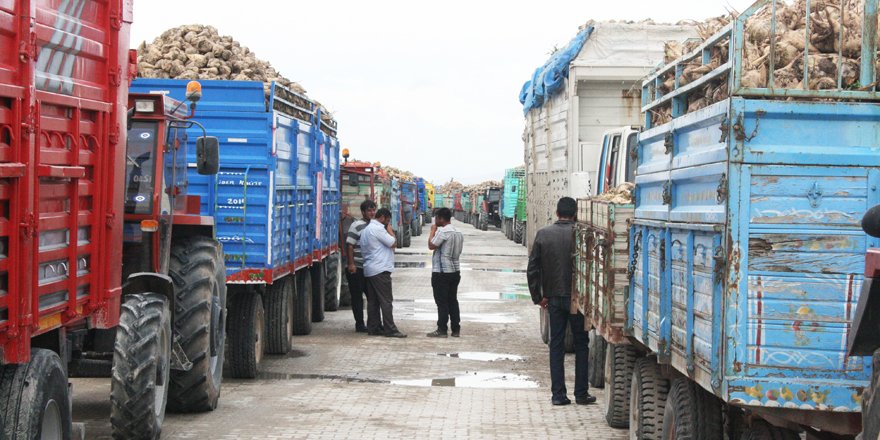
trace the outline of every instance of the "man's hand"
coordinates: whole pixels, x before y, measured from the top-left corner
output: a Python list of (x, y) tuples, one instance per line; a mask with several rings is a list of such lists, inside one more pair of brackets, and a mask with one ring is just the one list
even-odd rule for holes
[(353, 274), (356, 273), (356, 267), (353, 263), (349, 263), (347, 267), (349, 273)]
[(436, 233), (437, 229), (437, 225), (436, 222), (432, 224), (431, 230), (430, 232), (432, 235)]
[(545, 309), (548, 307), (549, 299), (548, 297), (543, 297), (539, 304), (540, 307), (544, 309)]

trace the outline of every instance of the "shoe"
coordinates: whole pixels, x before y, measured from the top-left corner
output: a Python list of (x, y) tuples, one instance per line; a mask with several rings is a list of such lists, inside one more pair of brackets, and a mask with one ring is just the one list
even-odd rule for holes
[(432, 332), (426, 334), (427, 337), (438, 338), (446, 338), (448, 337), (446, 332), (444, 331), (436, 330)]
[(562, 406), (571, 404), (571, 400), (566, 397), (562, 397), (564, 398), (556, 399), (557, 398), (552, 399), (552, 404), (555, 406)]
[(452, 337), (460, 337), (460, 331), (452, 331), (451, 334)]
[(578, 398), (576, 398), (576, 403), (579, 405), (588, 405), (592, 404), (596, 402), (596, 397), (588, 394), (584, 397)]
[(356, 325), (356, 330), (354, 330), (358, 333), (368, 333), (368, 329), (364, 326), (362, 325)]
[(385, 334), (386, 337), (397, 338), (405, 338), (408, 336), (407, 335), (399, 331), (393, 331), (395, 332)]

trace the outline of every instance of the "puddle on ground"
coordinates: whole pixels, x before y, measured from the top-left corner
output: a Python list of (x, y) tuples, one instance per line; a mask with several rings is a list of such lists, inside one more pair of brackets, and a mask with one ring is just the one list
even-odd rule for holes
[(524, 357), (516, 355), (481, 352), (460, 352), (456, 353), (439, 353), (436, 355), (467, 360), (483, 361), (488, 362), (502, 361), (504, 360), (517, 362), (524, 360)]
[(391, 383), (395, 385), (423, 387), (448, 387), (471, 388), (494, 389), (529, 389), (538, 387), (538, 383), (527, 376), (508, 373), (486, 372), (467, 372), (466, 374), (454, 377), (445, 378), (402, 380), (392, 380)]
[[(519, 320), (514, 314), (490, 313), (462, 313), (461, 318), (462, 322), (466, 322), (492, 324), (507, 324), (520, 322)], [(405, 316), (409, 319), (424, 321), (436, 321), (438, 316), (436, 311), (432, 312), (426, 311), (416, 311), (410, 316)]]
[(256, 377), (257, 379), (274, 380), (297, 380), (306, 379), (329, 380), (351, 383), (389, 383), (389, 380), (381, 380), (338, 375), (314, 374), (290, 373), (268, 372), (258, 372)]
[(462, 267), (460, 271), (473, 271), (488, 272), (511, 273), (526, 273), (525, 269), (496, 268), (470, 268)]
[(458, 295), (459, 299), (466, 300), (481, 300), (485, 301), (500, 300), (515, 300), (532, 299), (528, 291), (510, 290), (512, 291), (498, 292), (466, 292)]

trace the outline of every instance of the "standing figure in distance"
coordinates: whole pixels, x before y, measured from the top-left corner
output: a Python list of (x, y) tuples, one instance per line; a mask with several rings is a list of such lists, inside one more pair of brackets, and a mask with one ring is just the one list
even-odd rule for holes
[(347, 263), (346, 276), (351, 296), (351, 306), (355, 321), (356, 332), (363, 333), (368, 331), (364, 321), (364, 296), (366, 295), (368, 302), (375, 302), (375, 298), (371, 299), (367, 291), (364, 273), (364, 260), (359, 242), (361, 234), (375, 215), (377, 207), (373, 200), (366, 200), (359, 205), (363, 217), (354, 221), (346, 233)]
[(447, 208), (441, 208), (435, 211), (435, 220), (428, 239), (428, 248), (433, 251), (431, 284), (438, 311), (437, 329), (426, 336), (447, 338), (447, 323), (451, 324), (451, 337), (460, 337), (460, 312), (457, 291), (461, 279), (459, 259), (463, 245), (463, 235), (451, 223), (451, 211)]
[(573, 255), (575, 250), (574, 237), (574, 225), (577, 209), (577, 202), (569, 197), (562, 197), (557, 204), (557, 213), (558, 221), (537, 231), (528, 263), (527, 276), (531, 296), (534, 303), (548, 310), (550, 331), (549, 353), (552, 399), (552, 405), (567, 405), (571, 403), (568, 397), (565, 383), (564, 364), (565, 349), (564, 345), (566, 326), (571, 326), (575, 351), (575, 385), (574, 394), (577, 403), (585, 405), (596, 402), (596, 398), (588, 393), (588, 335), (585, 329), (584, 315), (579, 312), (572, 291), (572, 275), (574, 267)]
[[(366, 279), (368, 293), (368, 333), (372, 335), (383, 335), (389, 337), (403, 338), (407, 336), (398, 330), (393, 319), (392, 273), (394, 269), (394, 250), (396, 246), (396, 239), (390, 225), (392, 214), (388, 209), (382, 208), (377, 211), (374, 218), (361, 233), (360, 241), (361, 249), (364, 259), (364, 275)], [(384, 331), (380, 330), (379, 316), (381, 308), (381, 319)], [(369, 301), (369, 298), (375, 298), (375, 301)]]

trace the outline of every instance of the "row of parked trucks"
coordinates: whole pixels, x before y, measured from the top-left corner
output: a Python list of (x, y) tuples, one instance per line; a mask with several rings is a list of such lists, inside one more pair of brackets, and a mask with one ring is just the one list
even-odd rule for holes
[(111, 378), (111, 421), (114, 438), (159, 438), (166, 409), (181, 412), (209, 411), (217, 407), (223, 375), (251, 379), (259, 373), (264, 353), (283, 354), (290, 350), (292, 335), (308, 334), (326, 311), (339, 308), (341, 269), (338, 245), (341, 195), (340, 152), (336, 124), (313, 101), (279, 85), (242, 81), (136, 80), (136, 54), (128, 48), (133, 4), (124, 0), (69, 2), (46, 0), (0, 1), (0, 350), (0, 439), (67, 438), (81, 436), (82, 427), (72, 425), (69, 376), (105, 376)]
[[(752, 439), (849, 438), (877, 439), (880, 434), (880, 337), (880, 294), (872, 291), (872, 280), (879, 273), (875, 250), (880, 241), (859, 228), (866, 210), (880, 203), (879, 98), (875, 80), (877, 0), (865, 1), (860, 79), (863, 89), (803, 90), (743, 87), (745, 24), (759, 9), (776, 5), (770, 0), (761, 0), (687, 54), (662, 66), (664, 42), (697, 36), (691, 26), (595, 22), (584, 44), (567, 63), (568, 75), (560, 92), (527, 109), (525, 139), (528, 239), (530, 248), (536, 230), (552, 221), (555, 201), (564, 195), (578, 198), (574, 287), (591, 334), (590, 383), (606, 390), (608, 425), (630, 429), (633, 438)], [(713, 82), (727, 85), (730, 96), (688, 113), (688, 95)], [(686, 85), (678, 81), (685, 68), (708, 64), (714, 51), (728, 54), (724, 62), (705, 70), (709, 74)], [(626, 182), (636, 183), (631, 201), (604, 201), (596, 196)], [(671, 106), (672, 121), (653, 126), (651, 115)], [(865, 217), (865, 229), (877, 234), (878, 218)], [(674, 74), (674, 86), (664, 91), (659, 85)]]
[[(341, 166), (341, 209), (340, 226), (338, 239), (340, 246), (344, 247), (345, 234), (354, 220), (361, 217), (360, 204), (366, 200), (373, 200), (379, 208), (388, 208), (392, 214), (391, 225), (396, 237), (398, 248), (410, 247), (412, 236), (420, 236), (424, 231), (423, 226), (431, 223), (435, 206), (436, 197), (434, 185), (420, 177), (402, 177), (388, 172), (378, 163), (352, 160), (348, 161), (349, 153), (345, 148), (342, 153), (345, 160)], [(350, 305), (350, 293), (344, 278), (341, 287), (340, 301), (342, 305)]]

